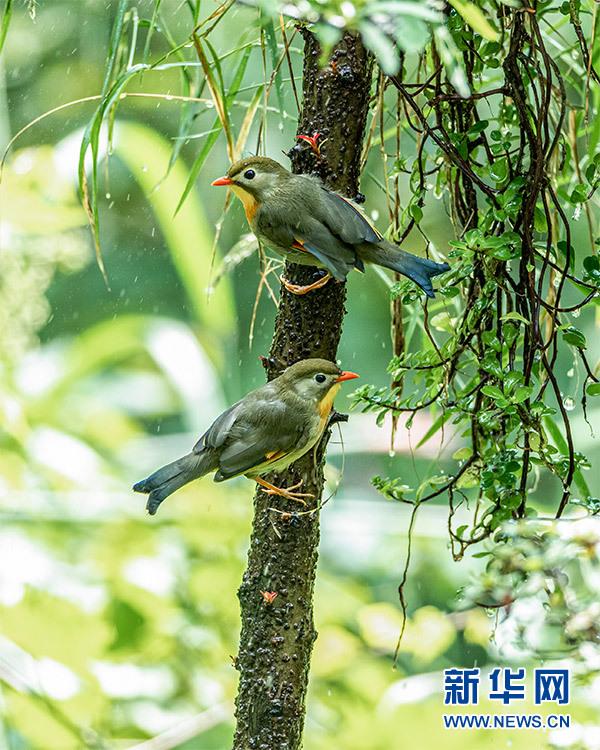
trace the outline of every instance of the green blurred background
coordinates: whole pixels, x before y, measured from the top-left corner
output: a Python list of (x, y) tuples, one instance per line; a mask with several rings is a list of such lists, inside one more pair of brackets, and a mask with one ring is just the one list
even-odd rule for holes
[[(84, 212), (77, 197), (77, 163), (82, 131), (94, 111), (94, 101), (66, 107), (32, 125), (13, 145), (0, 186), (0, 704), (0, 748), (66, 750), (84, 747), (131, 747), (175, 727), (175, 736), (159, 747), (218, 749), (229, 747), (237, 676), (231, 661), (237, 647), (239, 624), (237, 595), (250, 531), (252, 484), (241, 480), (216, 487), (206, 478), (171, 497), (155, 519), (145, 516), (143, 499), (128, 488), (155, 467), (187, 451), (197, 435), (224, 406), (264, 380), (258, 356), (268, 351), (276, 308), (265, 289), (254, 307), (262, 271), (255, 251), (212, 286), (223, 258), (248, 230), (237, 201), (223, 214), (225, 194), (208, 186), (228, 167), (223, 136), (219, 137), (182, 209), (173, 217), (195, 157), (215, 123), (213, 106), (181, 102), (180, 69), (147, 72), (129, 85), (126, 92), (162, 95), (125, 98), (119, 105), (110, 167), (101, 166), (101, 244), (110, 290), (98, 270)], [(406, 553), (408, 511), (381, 498), (369, 484), (372, 474), (399, 476), (414, 485), (440, 463), (448, 468), (460, 441), (449, 435), (443, 450), (432, 441), (412, 451), (431, 423), (425, 415), (417, 417), (410, 432), (400, 430), (394, 456), (389, 451), (389, 425), (377, 427), (372, 416), (353, 414), (341, 438), (335, 432), (329, 452), (329, 491), (339, 488), (324, 510), (316, 606), (317, 640), (309, 695), (305, 747), (380, 750), (435, 743), (443, 748), (544, 747), (547, 736), (523, 732), (448, 732), (442, 728), (444, 667), (520, 663), (525, 656), (492, 631), (496, 621), (479, 609), (460, 610), (456, 594), (484, 565), (478, 558), (454, 563), (448, 550), (445, 501), (423, 508), (417, 521), (407, 596), (410, 619), (396, 669), (392, 658), (402, 619), (396, 593)], [(116, 3), (100, 0), (39, 2), (34, 22), (17, 2), (0, 67), (0, 145), (52, 107), (100, 93)], [(386, 283), (373, 271), (350, 277), (345, 330), (339, 356), (344, 367), (358, 371), (365, 382), (384, 385), (391, 352), (389, 298)], [(287, 164), (281, 152), (293, 145), (297, 112), (289, 84), (284, 87), (285, 116), (272, 97), (269, 110), (257, 114), (245, 151), (253, 152), (262, 118), (268, 154)], [(240, 5), (210, 37), (220, 53), (258, 37), (256, 13)], [(585, 426), (576, 394), (581, 374), (566, 360), (559, 372), (566, 398), (573, 398), (577, 446), (597, 463), (600, 449)], [(239, 126), (256, 89), (266, 78), (259, 44), (253, 48), (231, 116)], [(443, 253), (453, 235), (442, 202), (429, 195), (423, 225)], [(184, 43), (192, 29), (189, 13), (178, 0), (163, 0), (160, 21), (174, 40)], [(361, 186), (374, 219), (386, 212), (376, 153)], [(202, 137), (185, 140), (177, 163), (168, 171), (173, 145), (177, 143), (182, 107), (194, 121), (192, 131)], [(581, 691), (571, 713), (583, 722), (599, 720), (590, 692)], [(169, 50), (163, 37), (156, 35), (150, 50), (153, 61)], [(539, 506), (553, 502), (554, 487), (539, 485)], [(291, 55), (300, 82), (301, 42), (294, 39)], [(235, 73), (235, 56), (222, 67), (228, 79)], [(600, 495), (600, 477), (588, 476), (592, 491)], [(594, 341), (593, 319), (579, 324)], [(139, 2), (140, 15), (151, 13), (154, 2)], [(277, 294), (277, 277), (268, 280)], [(349, 406), (342, 395), (337, 409)]]

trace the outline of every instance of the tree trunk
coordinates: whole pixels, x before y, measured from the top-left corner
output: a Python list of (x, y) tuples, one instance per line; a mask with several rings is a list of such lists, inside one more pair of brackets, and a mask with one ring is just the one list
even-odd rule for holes
[[(299, 504), (256, 491), (253, 526), (247, 566), (239, 592), (242, 622), (240, 645), (235, 664), (241, 676), (236, 704), (237, 722), (233, 750), (298, 750), (301, 746), (311, 651), (317, 635), (313, 623), (313, 593), (319, 542), (319, 513), (316, 508), (323, 490), (323, 467), (328, 431), (315, 453), (303, 457), (285, 472), (268, 478), (284, 488), (303, 480), (303, 490), (314, 495), (307, 508), (315, 511), (307, 514)], [(357, 197), (361, 150), (370, 94), (372, 61), (357, 37), (347, 34), (334, 49), (330, 64), (320, 69), (320, 49), (311, 32), (303, 31), (305, 41), (302, 112), (297, 133), (309, 135), (319, 132), (320, 155), (302, 140), (289, 152), (294, 171), (317, 173), (328, 185), (350, 197)], [(335, 361), (344, 315), (345, 285), (331, 280), (325, 287), (304, 296), (294, 296), (282, 288), (270, 356), (264, 362), (270, 380), (289, 365), (301, 359), (319, 357)], [(294, 283), (304, 284), (312, 282), (316, 269), (287, 264), (285, 274)]]

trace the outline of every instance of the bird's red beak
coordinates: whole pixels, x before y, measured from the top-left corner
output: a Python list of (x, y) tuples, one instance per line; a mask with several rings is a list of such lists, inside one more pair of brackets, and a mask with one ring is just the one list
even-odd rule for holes
[(342, 371), (340, 375), (338, 377), (335, 382), (338, 383), (354, 379), (359, 377), (359, 375), (353, 372), (347, 371)]
[(213, 186), (228, 186), (232, 184), (233, 184), (233, 180), (226, 176), (224, 176), (215, 180), (210, 184)]

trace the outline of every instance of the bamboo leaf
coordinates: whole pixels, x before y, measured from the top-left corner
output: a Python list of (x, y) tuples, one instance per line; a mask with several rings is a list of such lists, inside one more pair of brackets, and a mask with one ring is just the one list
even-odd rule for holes
[(416, 445), (416, 449), (419, 449), (421, 447), (438, 432), (448, 419), (452, 416), (452, 412), (449, 410), (445, 410), (434, 422), (421, 439)]
[(6, 37), (12, 14), (13, 0), (6, 0), (6, 4), (0, 25), (0, 52), (2, 51), (3, 47)]
[(145, 64), (148, 59), (151, 41), (156, 25), (161, 4), (163, 0), (155, 0), (155, 4), (154, 6), (149, 28), (147, 34), (144, 47), (142, 60)]
[(260, 103), (263, 91), (263, 86), (259, 86), (256, 91), (247, 111), (243, 121), (241, 125), (235, 147), (235, 151), (236, 159), (240, 158), (242, 154), (248, 138), (250, 130)]
[(283, 120), (285, 109), (285, 101), (282, 83), (282, 79), (278, 57), (279, 57), (275, 29), (273, 21), (267, 18), (261, 14), (261, 21), (265, 34), (270, 54), (275, 86), (276, 89), (281, 121)]
[(488, 41), (497, 41), (499, 38), (498, 32), (494, 29), (481, 10), (475, 3), (463, 0), (449, 0), (450, 5), (459, 13), (467, 24), (477, 33)]
[[(211, 127), (211, 131), (194, 161), (191, 168), (187, 182), (176, 207), (175, 213), (177, 213), (180, 209), (194, 185), (199, 172), (208, 156), (218, 139), (220, 132), (217, 128), (220, 123), (223, 127), (222, 119), (218, 116)], [(241, 86), (252, 49), (251, 47), (245, 47), (242, 58), (235, 73), (227, 95), (225, 106), (226, 110), (235, 98)], [(231, 162), (235, 160), (239, 151), (237, 146), (232, 148)], [(249, 108), (252, 109), (252, 102)], [(238, 136), (238, 143), (241, 141)]]
[(234, 151), (232, 133), (226, 104), (221, 95), (210, 65), (203, 48), (202, 43), (197, 35), (194, 35), (194, 42), (199, 60), (200, 60), (210, 93), (213, 100), (218, 117), (226, 136), (228, 156), (232, 162)]
[(124, 18), (128, 3), (128, 0), (120, 0), (117, 10), (110, 41), (107, 63), (105, 71), (105, 75), (102, 88), (102, 95), (105, 95), (110, 88), (114, 73), (119, 47), (123, 32)]

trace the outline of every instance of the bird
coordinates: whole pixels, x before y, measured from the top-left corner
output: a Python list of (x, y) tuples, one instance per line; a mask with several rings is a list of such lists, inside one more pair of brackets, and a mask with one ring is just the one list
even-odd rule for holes
[(212, 181), (212, 186), (228, 186), (242, 202), (249, 225), (257, 238), (292, 262), (324, 269), (327, 273), (313, 283), (305, 286), (293, 284), (283, 277), (282, 284), (289, 292), (302, 295), (324, 286), (333, 278), (342, 282), (353, 268), (364, 272), (366, 262), (385, 267), (406, 276), (418, 285), (428, 297), (435, 297), (430, 279), (449, 270), (451, 266), (408, 253), (385, 239), (354, 202), (327, 188), (317, 176), (302, 174), (293, 174), (277, 162), (267, 157), (253, 156), (236, 161), (224, 176)]
[(133, 491), (148, 494), (146, 509), (153, 516), (164, 499), (187, 483), (213, 472), (215, 481), (220, 482), (243, 474), (261, 485), (267, 493), (304, 503), (309, 494), (297, 491), (302, 481), (288, 488), (277, 487), (262, 478), (263, 474), (284, 469), (317, 445), (326, 428), (332, 411), (334, 399), (343, 382), (359, 377), (356, 373), (342, 370), (334, 363), (324, 359), (313, 358), (302, 360), (286, 368), (282, 374), (248, 394), (221, 414), (197, 442), (190, 453), (166, 465), (133, 486)]

